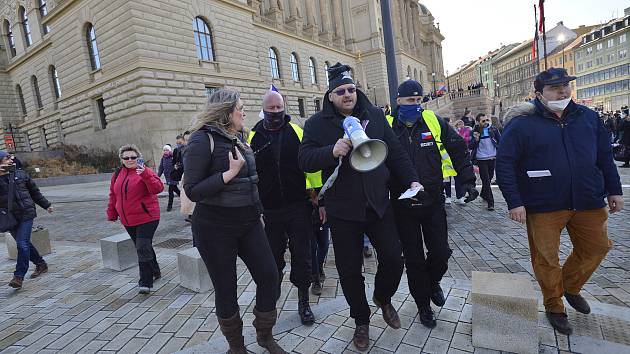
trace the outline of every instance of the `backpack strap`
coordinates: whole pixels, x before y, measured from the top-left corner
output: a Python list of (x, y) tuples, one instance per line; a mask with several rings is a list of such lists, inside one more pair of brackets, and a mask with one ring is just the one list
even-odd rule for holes
[(214, 148), (214, 139), (210, 131), (205, 132), (207, 133), (210, 143), (210, 154), (212, 155)]

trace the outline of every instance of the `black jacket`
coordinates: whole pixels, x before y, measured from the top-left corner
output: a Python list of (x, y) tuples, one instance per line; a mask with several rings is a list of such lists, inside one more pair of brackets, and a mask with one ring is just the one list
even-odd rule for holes
[[(254, 152), (259, 180), (258, 186), (261, 201), (265, 210), (279, 209), (290, 205), (307, 201), (305, 177), (298, 165), (298, 156), (300, 141), (293, 128), (289, 124), (291, 117), (286, 114), (284, 126), (278, 132), (270, 132), (265, 129), (261, 120), (252, 128), (253, 136), (250, 142), (250, 146)], [(279, 158), (273, 155), (279, 153)]]
[[(422, 205), (430, 205), (442, 199), (443, 178), (441, 164), (441, 157), (434, 137), (423, 139), (421, 134), (431, 132), (424, 119), (420, 119), (412, 128), (408, 128), (397, 119), (393, 119), (393, 129), (403, 148), (409, 155), (426, 193), (421, 195), (425, 198)], [(441, 129), (441, 140), (449, 155), (462, 185), (470, 184), (474, 185), (476, 180), (467, 146), (463, 138), (446, 122), (442, 118), (438, 117)], [(408, 184), (403, 183), (397, 178), (390, 178), (391, 199), (396, 200), (405, 191), (409, 188)]]
[[(325, 192), (326, 212), (335, 217), (348, 220), (364, 221), (367, 207), (372, 207), (382, 218), (389, 204), (389, 197), (388, 182), (391, 170), (400, 181), (409, 187), (411, 183), (419, 180), (408, 156), (404, 151), (385, 118), (383, 111), (370, 103), (368, 99), (361, 91), (357, 90), (357, 103), (354, 110), (353, 115), (361, 121), (369, 121), (366, 127), (366, 133), (369, 138), (382, 140), (388, 145), (388, 155), (385, 163), (372, 171), (363, 173), (355, 171), (350, 165), (349, 158), (350, 154), (344, 157), (337, 179), (330, 189)], [(332, 103), (325, 96), (322, 110), (309, 118), (305, 124), (303, 141), (299, 153), (299, 163), (302, 170), (308, 172), (315, 172), (322, 169), (322, 181), (325, 182), (334, 170), (338, 163), (332, 152), (335, 144), (344, 134), (342, 123), (344, 117), (337, 111)]]
[[(229, 169), (229, 162), (228, 155), (235, 143), (227, 135), (208, 124), (191, 135), (184, 156), (184, 188), (187, 196), (193, 201), (203, 205), (224, 208), (246, 208), (259, 216), (262, 209), (259, 199), (257, 185), (258, 180), (253, 152), (248, 146), (238, 149), (246, 162), (239, 172), (237, 176), (225, 185), (222, 174)], [(210, 150), (211, 146), (207, 131), (212, 133), (214, 144), (212, 154)]]
[(630, 121), (623, 119), (620, 125), (620, 132), (622, 132), (622, 136), (620, 142), (622, 144), (626, 146), (630, 146)]
[(13, 214), (17, 220), (21, 221), (33, 219), (37, 216), (36, 209), (36, 204), (44, 209), (48, 209), (52, 204), (43, 196), (35, 183), (27, 173), (21, 170), (16, 170), (16, 172), (5, 176), (0, 177), (0, 205), (5, 209), (8, 205), (8, 190), (9, 186), (7, 177), (14, 179), (14, 183)]
[(172, 166), (173, 168), (169, 171), (171, 171), (167, 177), (175, 181), (181, 181), (183, 173), (183, 154), (185, 149), (185, 145), (180, 147), (176, 147), (173, 151)]

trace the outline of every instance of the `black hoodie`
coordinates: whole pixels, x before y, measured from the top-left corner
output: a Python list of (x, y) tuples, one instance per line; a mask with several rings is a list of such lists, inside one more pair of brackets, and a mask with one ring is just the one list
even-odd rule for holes
[[(419, 181), (408, 155), (402, 148), (398, 140), (389, 126), (381, 109), (374, 106), (362, 92), (357, 90), (357, 102), (352, 115), (356, 117), (361, 121), (368, 121), (366, 128), (366, 133), (369, 138), (382, 140), (388, 145), (388, 155), (385, 163), (372, 171), (360, 173), (354, 170), (350, 165), (349, 154), (345, 156), (336, 181), (325, 194), (326, 211), (329, 215), (342, 219), (356, 221), (365, 221), (366, 209), (371, 207), (381, 218), (389, 205), (389, 197), (388, 182), (391, 170), (398, 179), (408, 186), (413, 182)], [(326, 181), (334, 170), (338, 163), (332, 152), (336, 142), (343, 137), (344, 133), (342, 122), (345, 117), (339, 113), (328, 99), (328, 92), (324, 98), (323, 110), (315, 114), (306, 121), (304, 129), (304, 135), (299, 154), (299, 160), (300, 168), (307, 172), (314, 172), (322, 170), (322, 182)]]

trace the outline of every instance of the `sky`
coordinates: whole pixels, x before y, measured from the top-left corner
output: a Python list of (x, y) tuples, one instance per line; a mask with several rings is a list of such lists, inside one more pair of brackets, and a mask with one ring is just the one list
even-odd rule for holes
[[(458, 67), (491, 51), (500, 47), (502, 43), (506, 44), (521, 42), (534, 36), (534, 21), (533, 5), (538, 4), (538, 0), (420, 0), (429, 10), (433, 15), (445, 39), (442, 43), (443, 51), (444, 68), (451, 73), (455, 72)], [(545, 0), (545, 8), (546, 26), (548, 30), (561, 21), (569, 28), (575, 28), (581, 25), (590, 25), (604, 23), (613, 18), (623, 16), (625, 8), (630, 7), (630, 0)]]

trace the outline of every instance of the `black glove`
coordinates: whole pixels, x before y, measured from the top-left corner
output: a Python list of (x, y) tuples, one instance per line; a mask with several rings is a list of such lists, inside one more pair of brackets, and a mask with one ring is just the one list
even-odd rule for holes
[(467, 195), (464, 201), (467, 203), (474, 201), (479, 195), (479, 193), (476, 189), (474, 184), (468, 184), (463, 186), (463, 188)]

